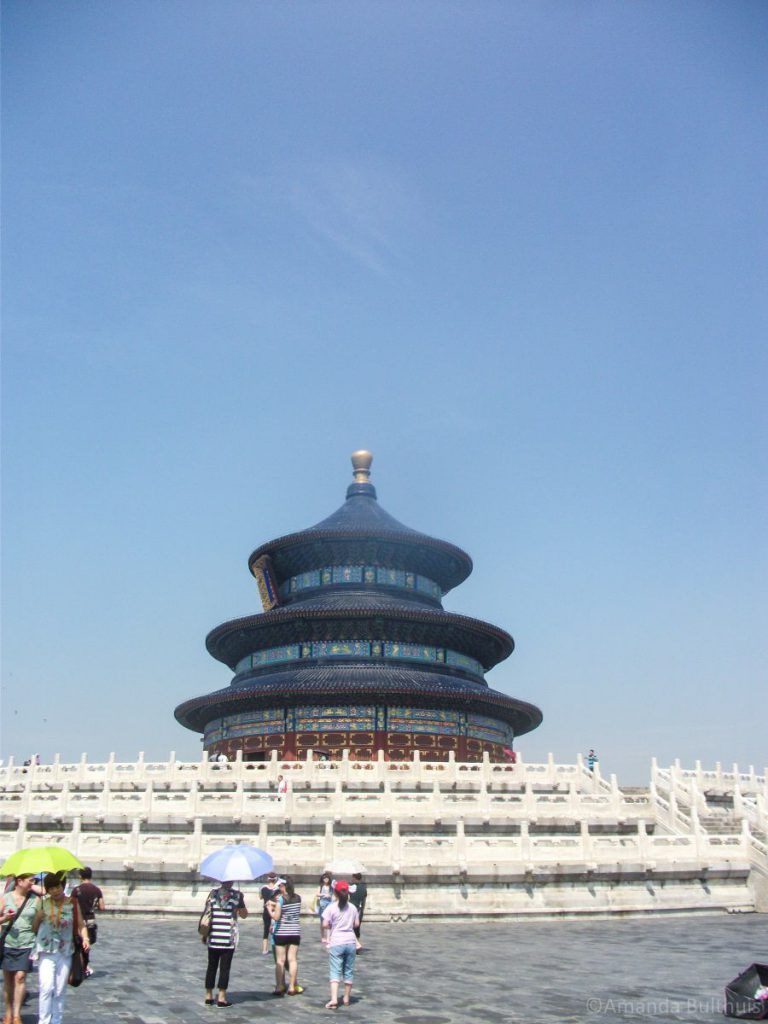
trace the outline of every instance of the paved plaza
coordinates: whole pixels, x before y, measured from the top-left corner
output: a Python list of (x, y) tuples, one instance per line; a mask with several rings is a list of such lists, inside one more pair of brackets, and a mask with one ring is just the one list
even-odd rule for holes
[[(358, 959), (352, 1006), (335, 1011), (323, 1009), (328, 998), (327, 959), (313, 922), (304, 922), (299, 976), (306, 992), (295, 998), (272, 997), (274, 975), (271, 957), (260, 956), (260, 912), (242, 923), (240, 946), (234, 958), (230, 994), (234, 1006), (222, 1010), (202, 1005), (206, 955), (191, 918), (103, 918), (93, 960), (96, 974), (78, 990), (68, 990), (65, 1024), (244, 1024), (258, 1019), (283, 1024), (303, 1024), (332, 1017), (368, 1024), (524, 1024), (697, 1021), (722, 1021), (723, 985), (754, 960), (768, 961), (768, 916), (762, 915), (651, 917), (628, 920), (492, 923), (365, 923), (366, 953)], [(32, 995), (22, 1016), (25, 1024), (37, 1022), (36, 980), (32, 981)]]

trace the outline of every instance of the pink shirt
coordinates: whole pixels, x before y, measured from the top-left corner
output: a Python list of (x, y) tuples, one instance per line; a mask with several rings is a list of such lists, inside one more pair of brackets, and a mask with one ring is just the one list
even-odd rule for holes
[(359, 915), (357, 909), (350, 903), (341, 911), (337, 903), (333, 902), (327, 907), (322, 916), (323, 925), (331, 927), (329, 945), (333, 946), (350, 944), (355, 944), (354, 927), (359, 926)]

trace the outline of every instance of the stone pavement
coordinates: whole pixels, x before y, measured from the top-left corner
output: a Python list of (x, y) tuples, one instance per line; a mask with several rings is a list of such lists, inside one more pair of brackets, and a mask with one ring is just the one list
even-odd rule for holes
[[(259, 955), (261, 918), (256, 912), (242, 924), (240, 945), (233, 963), (230, 996), (235, 1005), (227, 1009), (207, 1008), (202, 1003), (206, 956), (193, 919), (102, 918), (99, 941), (94, 951), (95, 976), (67, 995), (64, 1024), (243, 1024), (261, 1019), (279, 1024), (303, 1024), (333, 1018), (364, 1024), (583, 1024), (686, 1021), (702, 1023), (721, 1021), (724, 984), (753, 961), (768, 961), (768, 915), (649, 917), (637, 919), (495, 923), (365, 923), (363, 936), (368, 948), (357, 964), (352, 1006), (328, 1011), (327, 960), (314, 922), (303, 922), (303, 944), (300, 951), (300, 979), (307, 991), (296, 998), (273, 998), (272, 958)], [(24, 1024), (37, 1022), (35, 981), (23, 1018)]]

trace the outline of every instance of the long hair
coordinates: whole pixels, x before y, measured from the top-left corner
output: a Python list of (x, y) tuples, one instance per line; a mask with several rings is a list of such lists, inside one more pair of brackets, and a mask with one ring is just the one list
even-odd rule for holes
[(289, 901), (293, 901), (295, 894), (294, 883), (292, 877), (286, 877), (285, 882), (285, 888)]
[(344, 909), (348, 903), (349, 899), (349, 893), (346, 889), (337, 893), (338, 906), (340, 910)]
[(326, 885), (330, 885), (332, 881), (332, 877), (329, 872), (325, 872), (320, 876), (319, 883), (320, 886)]

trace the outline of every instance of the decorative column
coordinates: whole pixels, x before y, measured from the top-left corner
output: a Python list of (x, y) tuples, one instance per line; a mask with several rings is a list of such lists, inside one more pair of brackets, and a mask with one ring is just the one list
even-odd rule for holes
[(460, 873), (466, 874), (468, 869), (467, 862), (467, 857), (466, 840), (464, 818), (458, 818), (456, 822), (456, 854)]
[(399, 822), (393, 817), (391, 824), (390, 853), (392, 868), (394, 874), (400, 874), (401, 866), (401, 839), (400, 835)]
[(328, 864), (334, 859), (335, 843), (334, 828), (333, 821), (328, 820), (325, 824), (324, 839), (323, 848), (324, 846), (324, 864)]

